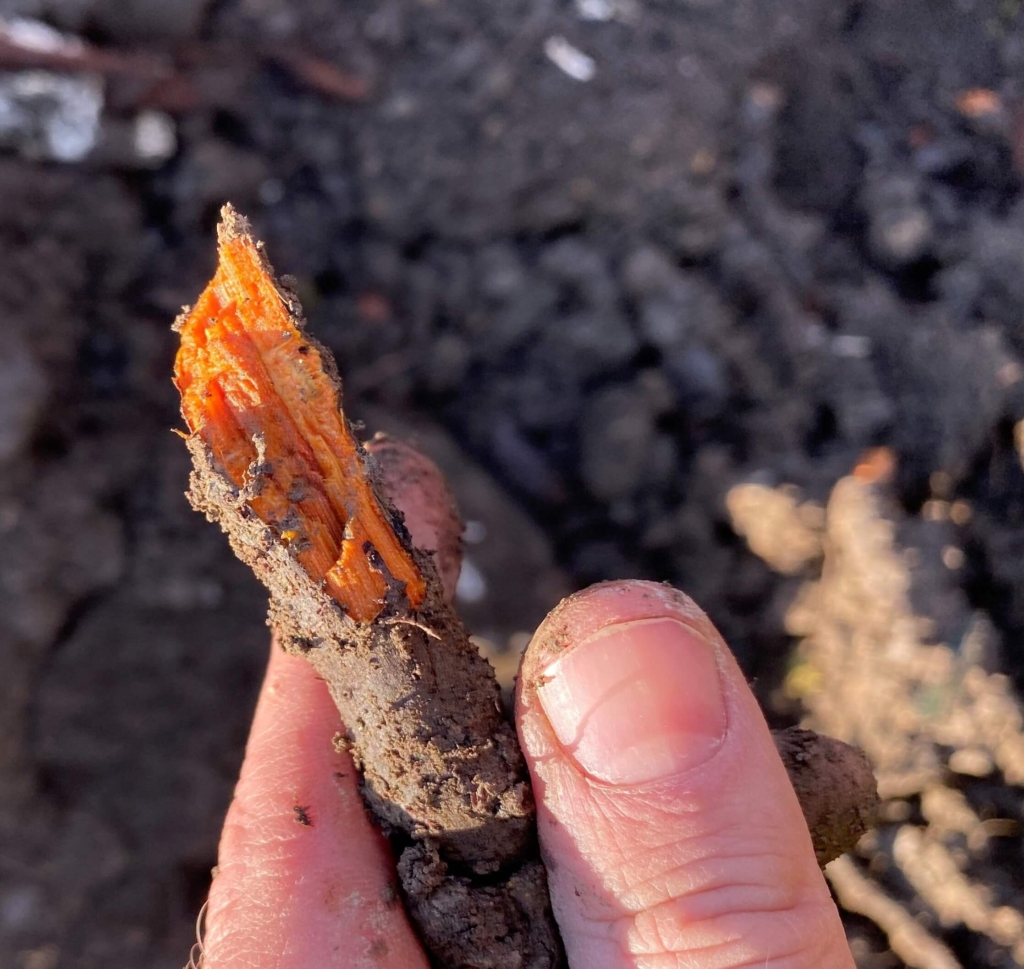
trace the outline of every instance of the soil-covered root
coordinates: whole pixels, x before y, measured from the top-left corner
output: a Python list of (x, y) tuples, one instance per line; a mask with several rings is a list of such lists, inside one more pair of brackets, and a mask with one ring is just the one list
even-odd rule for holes
[(503, 715), (497, 682), (448, 604), (431, 556), (416, 549), (340, 409), (339, 385), (327, 352), (305, 334), (297, 302), (276, 281), (246, 222), (227, 208), (220, 229), (221, 262), (217, 274), (195, 308), (178, 323), (183, 338), (176, 369), (194, 465), (190, 490), (191, 503), (226, 530), (234, 550), (270, 590), (270, 620), (286, 650), (307, 657), (326, 681), (349, 733), (338, 741), (348, 746), (363, 775), (366, 804), (395, 842), (406, 905), (432, 958), (448, 968), (543, 969), (562, 965), (561, 943), (550, 911), (544, 870), (537, 853), (533, 801), (515, 732)]

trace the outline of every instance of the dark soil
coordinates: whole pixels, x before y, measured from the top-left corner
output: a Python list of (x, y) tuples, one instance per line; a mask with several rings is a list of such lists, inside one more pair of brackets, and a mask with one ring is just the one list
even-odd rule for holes
[[(251, 217), (280, 271), (292, 273), (315, 334), (336, 352), (353, 412), (420, 428), (441, 451), (480, 528), (470, 552), (479, 581), (463, 598), (472, 625), (500, 648), (518, 644), (568, 582), (644, 575), (677, 583), (711, 612), (767, 700), (784, 672), (790, 645), (781, 620), (795, 580), (779, 578), (732, 532), (723, 496), (739, 480), (794, 484), (819, 501), (869, 446), (886, 445), (897, 454), (897, 499), (913, 514), (931, 494), (969, 499), (975, 514), (961, 532), (967, 562), (952, 580), (1003, 632), (1005, 669), (1024, 679), (1024, 476), (1013, 447), (1013, 427), (1024, 415), (1024, 204), (1024, 21), (1017, 0), (622, 0), (611, 21), (584, 20), (570, 0), (176, 0), (0, 0), (0, 13), (41, 16), (109, 49), (167, 53), (195, 84), (190, 96), (156, 98), (175, 113), (181, 146), (172, 161), (152, 173), (95, 161), (68, 167), (0, 155), (0, 535), (0, 965), (28, 969), (116, 965), (178, 969), (185, 963), (266, 654), (265, 596), (217, 532), (186, 507), (187, 453), (177, 438), (170, 322), (212, 274), (216, 212), (227, 198)], [(356, 102), (317, 89), (295, 64), (313, 55), (370, 85)], [(594, 59), (593, 79), (575, 81), (544, 55), (545, 41), (559, 35)], [(995, 91), (996, 109), (971, 117), (957, 97), (973, 87)], [(109, 84), (109, 112), (146, 100), (123, 79)]]

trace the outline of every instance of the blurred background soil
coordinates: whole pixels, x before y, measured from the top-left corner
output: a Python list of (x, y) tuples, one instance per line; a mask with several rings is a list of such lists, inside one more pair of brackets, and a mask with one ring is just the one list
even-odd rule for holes
[(181, 967), (187, 960), (268, 647), (263, 592), (183, 498), (189, 468), (169, 375), (176, 341), (168, 326), (212, 274), (217, 210), (228, 198), (252, 219), (279, 271), (294, 275), (314, 333), (337, 353), (349, 408), (368, 425), (418, 439), (451, 476), (469, 525), (460, 605), (506, 680), (531, 629), (564, 591), (600, 579), (645, 576), (674, 582), (705, 606), (734, 647), (774, 723), (807, 722), (866, 746), (882, 777), (886, 823), (831, 873), (860, 967), (1024, 966), (1022, 815), (1024, 808), (1024, 475), (1017, 449), (1024, 403), (1024, 20), (1016, 0), (209, 0), (0, 0), (0, 355), (0, 968)]

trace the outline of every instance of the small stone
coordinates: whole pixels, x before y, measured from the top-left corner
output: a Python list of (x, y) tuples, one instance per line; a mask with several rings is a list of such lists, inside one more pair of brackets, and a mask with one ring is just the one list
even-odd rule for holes
[(678, 395), (679, 405), (692, 417), (707, 419), (719, 413), (728, 401), (729, 385), (724, 361), (716, 354), (701, 344), (695, 344), (666, 359), (665, 367)]
[(638, 372), (637, 377), (637, 383), (647, 397), (652, 413), (660, 416), (673, 411), (677, 402), (677, 395), (671, 383), (663, 370), (659, 368), (649, 368)]
[(929, 143), (918, 149), (914, 154), (913, 159), (915, 167), (924, 174), (931, 176), (945, 176), (970, 163), (972, 156), (972, 146), (970, 140), (964, 137), (950, 136)]
[(38, 886), (27, 884), (23, 885), (11, 884), (0, 898), (0, 923), (7, 932), (23, 929), (25, 925), (30, 924), (37, 915), (37, 911), (46, 903)]
[(563, 36), (555, 35), (546, 39), (543, 46), (545, 55), (566, 74), (575, 80), (581, 82), (586, 82), (592, 80), (596, 72), (596, 63), (591, 57), (573, 46)]
[(467, 319), (467, 329), (472, 330), (472, 341), (483, 357), (492, 359), (521, 345), (554, 318), (558, 297), (558, 289), (548, 281), (532, 278), (529, 284), (517, 289), (493, 309), (483, 308), (474, 317)]
[(514, 422), (506, 417), (499, 417), (490, 422), (490, 443), (491, 457), (511, 485), (540, 501), (556, 503), (564, 500), (564, 487), (561, 480), (550, 464), (545, 454), (523, 435)]
[(593, 398), (584, 414), (581, 435), (581, 473), (585, 484), (592, 494), (600, 500), (613, 501), (630, 496), (644, 480), (647, 459), (654, 436), (654, 422), (649, 403), (642, 391), (632, 386), (619, 385), (606, 389)]
[(902, 176), (892, 176), (869, 181), (862, 198), (869, 218), (868, 243), (872, 254), (884, 265), (896, 268), (918, 260), (926, 254), (932, 242), (933, 224), (931, 216), (920, 200), (919, 185), (914, 178)]
[(8, 335), (0, 345), (0, 462), (5, 462), (17, 456), (27, 444), (33, 432), (48, 391), (47, 381), (41, 369), (24, 343), (14, 335)]
[[(152, 110), (144, 110), (135, 118), (133, 133), (133, 144), (137, 156), (142, 163), (154, 166), (158, 166), (174, 155), (177, 149), (177, 133), (174, 120), (164, 112)], [(260, 188), (261, 196), (266, 182)]]
[(470, 557), (466, 556), (463, 560), (456, 590), (456, 598), (461, 602), (473, 604), (481, 602), (487, 597), (488, 589), (486, 578)]
[(471, 353), (468, 343), (458, 335), (449, 333), (440, 335), (433, 343), (427, 367), (427, 385), (431, 392), (441, 394), (455, 390), (461, 385), (470, 365)]
[(645, 479), (644, 483), (656, 489), (663, 489), (671, 485), (677, 476), (677, 461), (678, 455), (676, 443), (670, 435), (663, 433), (656, 433), (652, 441), (646, 461)]
[(623, 266), (622, 273), (623, 283), (632, 295), (643, 296), (667, 291), (678, 284), (683, 274), (662, 249), (651, 245), (646, 245), (634, 251), (627, 259)]
[(960, 323), (970, 320), (983, 288), (983, 282), (981, 274), (977, 267), (967, 263), (963, 263), (950, 267), (938, 274), (935, 286), (945, 310), (953, 321)]
[(688, 332), (687, 321), (679, 306), (660, 296), (645, 301), (640, 312), (641, 331), (647, 342), (660, 349), (664, 350), (675, 346), (683, 342)]
[(80, 162), (88, 156), (96, 146), (100, 131), (100, 118), (104, 103), (103, 80), (97, 76), (84, 74), (67, 76), (41, 71), (22, 71), (0, 75), (0, 148), (13, 148), (29, 160), (48, 160), (66, 163)]
[(682, 201), (666, 240), (678, 255), (687, 259), (705, 259), (719, 248), (729, 220), (730, 215), (717, 190), (709, 188), (695, 191)]
[(500, 396), (505, 399), (519, 422), (528, 430), (548, 431), (570, 427), (577, 422), (581, 405), (580, 380), (574, 361), (566, 355), (546, 352), (546, 343), (529, 352), (521, 372), (501, 381), (497, 389)]
[(367, 274), (373, 286), (388, 289), (397, 289), (401, 286), (408, 268), (405, 263), (397, 246), (390, 242), (374, 240), (367, 243), (362, 249), (362, 259)]
[(688, 343), (694, 334), (710, 336), (722, 333), (731, 325), (731, 314), (718, 292), (696, 272), (680, 273), (669, 284), (643, 298), (639, 313), (641, 333), (646, 341), (664, 352), (672, 352)]
[(527, 283), (526, 273), (517, 252), (511, 245), (495, 244), (486, 248), (479, 254), (477, 265), (480, 275), (479, 290), (488, 298), (497, 301), (505, 301), (514, 297)]
[(557, 356), (565, 355), (572, 363), (579, 377), (584, 380), (598, 376), (629, 362), (639, 349), (639, 341), (626, 320), (619, 314), (583, 312), (552, 324), (543, 342), (551, 353)]
[(618, 300), (613, 276), (603, 255), (580, 240), (569, 236), (552, 244), (545, 249), (540, 258), (540, 267), (554, 280), (573, 289), (593, 308), (604, 308), (613, 305)]
[(981, 217), (973, 227), (971, 242), (972, 261), (978, 268), (979, 283), (965, 272), (964, 277), (957, 280), (967, 294), (971, 294), (974, 286), (979, 287), (974, 308), (982, 317), (993, 319), (1015, 329), (1019, 324), (1021, 306), (1024, 301), (1024, 231), (1020, 226), (1020, 216), (1014, 221)]

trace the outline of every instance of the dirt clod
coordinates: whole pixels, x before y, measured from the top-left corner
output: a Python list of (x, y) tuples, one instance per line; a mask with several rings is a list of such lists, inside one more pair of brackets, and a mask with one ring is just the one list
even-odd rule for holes
[(861, 837), (876, 823), (879, 805), (876, 782), (871, 765), (863, 751), (844, 743), (808, 730), (792, 728), (773, 733), (773, 738), (798, 797), (813, 840), (816, 856), (821, 867), (855, 848)]

